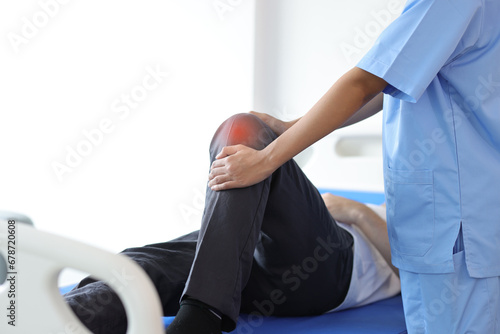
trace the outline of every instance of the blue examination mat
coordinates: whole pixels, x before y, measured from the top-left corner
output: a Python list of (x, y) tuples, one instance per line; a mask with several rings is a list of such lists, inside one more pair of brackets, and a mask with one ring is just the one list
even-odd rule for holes
[[(231, 333), (237, 334), (276, 334), (280, 333), (295, 334), (324, 334), (328, 333), (341, 334), (400, 334), (407, 333), (405, 325), (401, 296), (399, 295), (394, 297), (361, 307), (342, 311), (329, 313), (317, 316), (297, 317), (260, 317), (245, 315), (241, 315), (236, 330)], [(171, 323), (174, 317), (164, 317), (165, 326)]]

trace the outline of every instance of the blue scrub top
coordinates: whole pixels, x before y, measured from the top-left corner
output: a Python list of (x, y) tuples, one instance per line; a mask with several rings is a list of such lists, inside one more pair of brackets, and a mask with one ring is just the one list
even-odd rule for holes
[(374, 45), (357, 66), (386, 80), (389, 84), (384, 91), (384, 172), (389, 234), (394, 265), (404, 270), (422, 273), (442, 273), (453, 272), (453, 249), (459, 230), (462, 225), (467, 268), (472, 277), (500, 276), (500, 47), (500, 0), (409, 0), (401, 15), (381, 35)]

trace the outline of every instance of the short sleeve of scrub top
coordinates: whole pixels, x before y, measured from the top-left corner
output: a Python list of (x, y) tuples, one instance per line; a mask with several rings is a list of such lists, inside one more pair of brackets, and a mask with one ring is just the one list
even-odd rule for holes
[(402, 14), (388, 27), (384, 31), (371, 49), (356, 66), (386, 80), (388, 85), (383, 92), (396, 98), (409, 102), (416, 102), (440, 70), (450, 59), (460, 42), (481, 1), (469, 0), (409, 0)]

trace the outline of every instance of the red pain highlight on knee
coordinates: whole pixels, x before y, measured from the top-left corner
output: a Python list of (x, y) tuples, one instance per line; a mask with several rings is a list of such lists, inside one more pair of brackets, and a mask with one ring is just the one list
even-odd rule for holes
[(251, 137), (252, 137), (251, 125), (249, 123), (245, 122), (238, 122), (232, 126), (229, 135), (229, 139), (231, 143), (237, 144), (245, 142)]

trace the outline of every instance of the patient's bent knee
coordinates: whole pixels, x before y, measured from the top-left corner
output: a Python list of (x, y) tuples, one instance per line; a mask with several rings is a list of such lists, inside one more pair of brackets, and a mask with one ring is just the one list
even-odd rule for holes
[(275, 136), (271, 129), (258, 117), (249, 113), (240, 113), (229, 118), (219, 129), (216, 134), (217, 141), (223, 140), (226, 143), (220, 143), (224, 146), (241, 144), (256, 149), (262, 149), (266, 146), (273, 140)]

